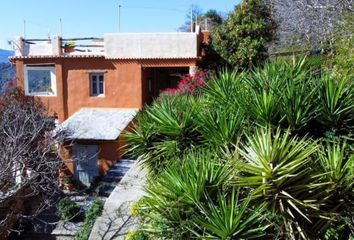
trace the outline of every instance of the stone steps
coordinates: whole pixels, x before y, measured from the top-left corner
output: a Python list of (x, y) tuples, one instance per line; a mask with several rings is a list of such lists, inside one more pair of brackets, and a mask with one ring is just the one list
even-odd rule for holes
[(117, 184), (119, 183), (131, 166), (135, 161), (126, 159), (120, 159), (122, 160), (117, 160), (116, 164), (115, 164), (108, 170), (106, 175), (102, 178), (101, 184), (105, 184), (104, 188), (104, 192), (100, 194), (106, 197), (108, 197), (112, 192)]

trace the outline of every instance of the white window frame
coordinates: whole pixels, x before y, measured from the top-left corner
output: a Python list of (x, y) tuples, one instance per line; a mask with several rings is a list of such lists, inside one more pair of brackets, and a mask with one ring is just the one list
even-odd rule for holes
[[(89, 74), (90, 88), (90, 96), (93, 97), (104, 97), (105, 95), (105, 74), (103, 73), (91, 73)], [(99, 93), (99, 76), (102, 76), (103, 78), (103, 93)], [(96, 76), (97, 81), (96, 86), (96, 94), (93, 93), (93, 76)]]
[[(25, 84), (25, 94), (29, 96), (34, 96), (49, 97), (56, 96), (57, 94), (56, 79), (55, 68), (54, 64), (47, 65), (49, 66), (37, 65), (39, 66), (33, 65), (25, 66), (25, 70), (24, 72), (25, 80), (24, 78)], [(41, 70), (50, 71), (51, 82), (50, 83), (52, 92), (34, 92), (30, 93), (29, 89), (28, 78), (28, 70)]]

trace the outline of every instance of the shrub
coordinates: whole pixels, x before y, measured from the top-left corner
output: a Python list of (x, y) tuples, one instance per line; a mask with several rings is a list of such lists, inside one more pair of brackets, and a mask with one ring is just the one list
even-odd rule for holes
[[(306, 237), (302, 225), (303, 221), (311, 222), (310, 215), (319, 211), (320, 203), (317, 195), (319, 190), (320, 177), (315, 177), (319, 174), (310, 164), (313, 160), (312, 156), (318, 149), (316, 142), (309, 142), (304, 139), (291, 138), (288, 132), (283, 134), (278, 130), (276, 134), (272, 135), (270, 130), (257, 130), (255, 136), (248, 136), (248, 142), (240, 151), (243, 161), (238, 162), (237, 167), (240, 172), (235, 181), (235, 185), (252, 188), (253, 199), (259, 204), (264, 204), (276, 214), (280, 215), (283, 220), (284, 231), (290, 236)], [(297, 234), (295, 234), (293, 229), (296, 229)]]
[(205, 198), (206, 194), (212, 196), (217, 193), (230, 179), (232, 175), (232, 170), (228, 164), (222, 164), (213, 153), (203, 152), (205, 153), (191, 153), (186, 156), (182, 165), (178, 163), (168, 167), (156, 180), (152, 180), (146, 190), (147, 195), (142, 200), (140, 205), (141, 209), (142, 225), (141, 230), (149, 234), (166, 238), (181, 239), (191, 237), (193, 231), (198, 231), (193, 219), (201, 214), (197, 203), (209, 202)]
[(349, 239), (353, 236), (354, 192), (353, 142), (352, 137), (354, 116), (352, 83), (346, 79), (320, 71), (318, 66), (303, 59), (268, 61), (263, 67), (242, 73), (222, 71), (195, 95), (171, 95), (162, 97), (138, 117), (137, 124), (128, 136), (129, 150), (141, 159), (143, 165), (153, 170), (155, 174), (150, 176), (149, 185), (146, 189), (146, 195), (132, 211), (142, 219), (140, 231), (152, 238), (191, 239), (249, 239), (254, 237), (264, 239)]
[(137, 122), (133, 130), (125, 133), (128, 145), (133, 147), (128, 148), (128, 153), (139, 158), (144, 165), (153, 173), (157, 173), (167, 165), (169, 164), (169, 160), (184, 154), (186, 150), (196, 147), (199, 143), (200, 139), (200, 135), (197, 131), (194, 122), (194, 114), (199, 111), (199, 104), (189, 96), (166, 96), (155, 102), (154, 106), (146, 107), (145, 112), (136, 118)]
[(276, 25), (271, 16), (270, 10), (263, 0), (244, 0), (240, 5), (235, 7), (235, 9), (223, 23), (214, 31), (212, 40), (213, 46), (217, 53), (227, 61), (228, 63), (241, 69), (248, 69), (263, 62), (267, 57), (266, 43), (274, 39)]
[(99, 199), (98, 199), (94, 201), (89, 209), (85, 215), (84, 223), (83, 226), (79, 232), (75, 235), (74, 239), (77, 240), (85, 240), (89, 239), (90, 234), (94, 224), (97, 218), (101, 216), (103, 209), (104, 205), (104, 201)]
[(75, 220), (80, 216), (81, 210), (80, 206), (69, 198), (70, 197), (66, 197), (62, 199), (61, 199), (57, 205), (57, 208), (59, 213), (62, 220), (66, 220), (71, 221)]
[(205, 83), (206, 73), (202, 71), (196, 71), (193, 75), (189, 74), (184, 74), (179, 82), (177, 88), (171, 89), (167, 89), (163, 91), (163, 94), (180, 94), (185, 95), (196, 94), (200, 92), (201, 88), (205, 86), (206, 82)]

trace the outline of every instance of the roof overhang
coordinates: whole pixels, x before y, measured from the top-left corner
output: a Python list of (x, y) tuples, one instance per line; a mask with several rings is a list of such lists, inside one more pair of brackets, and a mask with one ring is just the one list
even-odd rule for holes
[(70, 117), (59, 126), (58, 125), (58, 129), (68, 131), (67, 139), (76, 140), (101, 140), (110, 141), (117, 140), (122, 131), (129, 125), (139, 111), (138, 109), (122, 108), (82, 108), (77, 112)]

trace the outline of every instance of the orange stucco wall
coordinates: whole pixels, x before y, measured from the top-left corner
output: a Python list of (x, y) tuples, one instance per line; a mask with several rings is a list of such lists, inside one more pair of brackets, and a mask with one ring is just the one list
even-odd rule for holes
[[(25, 65), (30, 64), (55, 64), (57, 93), (56, 96), (52, 96), (38, 97), (48, 109), (52, 113), (56, 114), (60, 122), (64, 121), (73, 114), (84, 107), (109, 108), (137, 108), (141, 109), (149, 99), (144, 90), (147, 86), (143, 76), (143, 68), (148, 67), (187, 67), (196, 65), (197, 59), (171, 59), (139, 60), (108, 60), (101, 57), (69, 57), (44, 58), (20, 58), (12, 60), (16, 64), (17, 78), (17, 86), (24, 88), (24, 73)], [(77, 142), (80, 144), (94, 144), (99, 145), (100, 152), (98, 161), (99, 173), (103, 176), (112, 164), (121, 157), (122, 152), (120, 149), (124, 144), (124, 139), (120, 137), (115, 141), (95, 141)], [(105, 93), (103, 97), (99, 96), (94, 97), (90, 96), (90, 83), (89, 74), (96, 71), (103, 72), (104, 76)], [(61, 152), (63, 158), (69, 171), (74, 175), (74, 165), (72, 159), (72, 150), (70, 146), (68, 147), (62, 147)]]
[[(100, 58), (75, 58), (59, 59), (28, 59), (16, 61), (17, 70), (18, 86), (24, 87), (24, 68), (25, 64), (54, 63), (56, 72), (57, 96), (51, 96), (39, 97), (46, 107), (52, 112), (57, 114), (61, 123), (63, 121), (83, 107), (121, 108), (141, 108), (142, 106), (141, 66), (136, 63), (124, 63), (116, 62)], [(96, 71), (104, 71), (105, 91), (104, 96), (90, 96), (90, 83), (89, 74)]]
[(120, 158), (123, 153), (123, 149), (124, 143), (120, 137), (117, 141), (77, 141), (74, 143), (70, 143), (70, 145), (64, 146), (61, 149), (61, 156), (64, 161), (68, 171), (66, 174), (74, 175), (75, 168), (73, 160), (72, 147), (73, 144), (94, 145), (98, 145), (99, 150), (97, 164), (99, 171), (99, 173), (102, 177), (112, 165), (115, 164), (116, 160), (120, 159)]
[[(196, 65), (196, 59), (166, 59), (144, 60), (109, 60), (97, 57), (95, 58), (45, 58), (19, 59), (15, 60), (17, 73), (17, 82), (18, 86), (24, 88), (24, 66), (27, 64), (55, 64), (57, 92), (56, 96), (51, 96), (39, 97), (45, 106), (53, 113), (57, 114), (59, 121), (62, 122), (83, 107), (120, 108), (142, 108), (147, 97), (143, 95), (142, 67), (187, 67)], [(104, 72), (105, 96), (90, 96), (90, 85), (89, 74), (96, 71)]]

